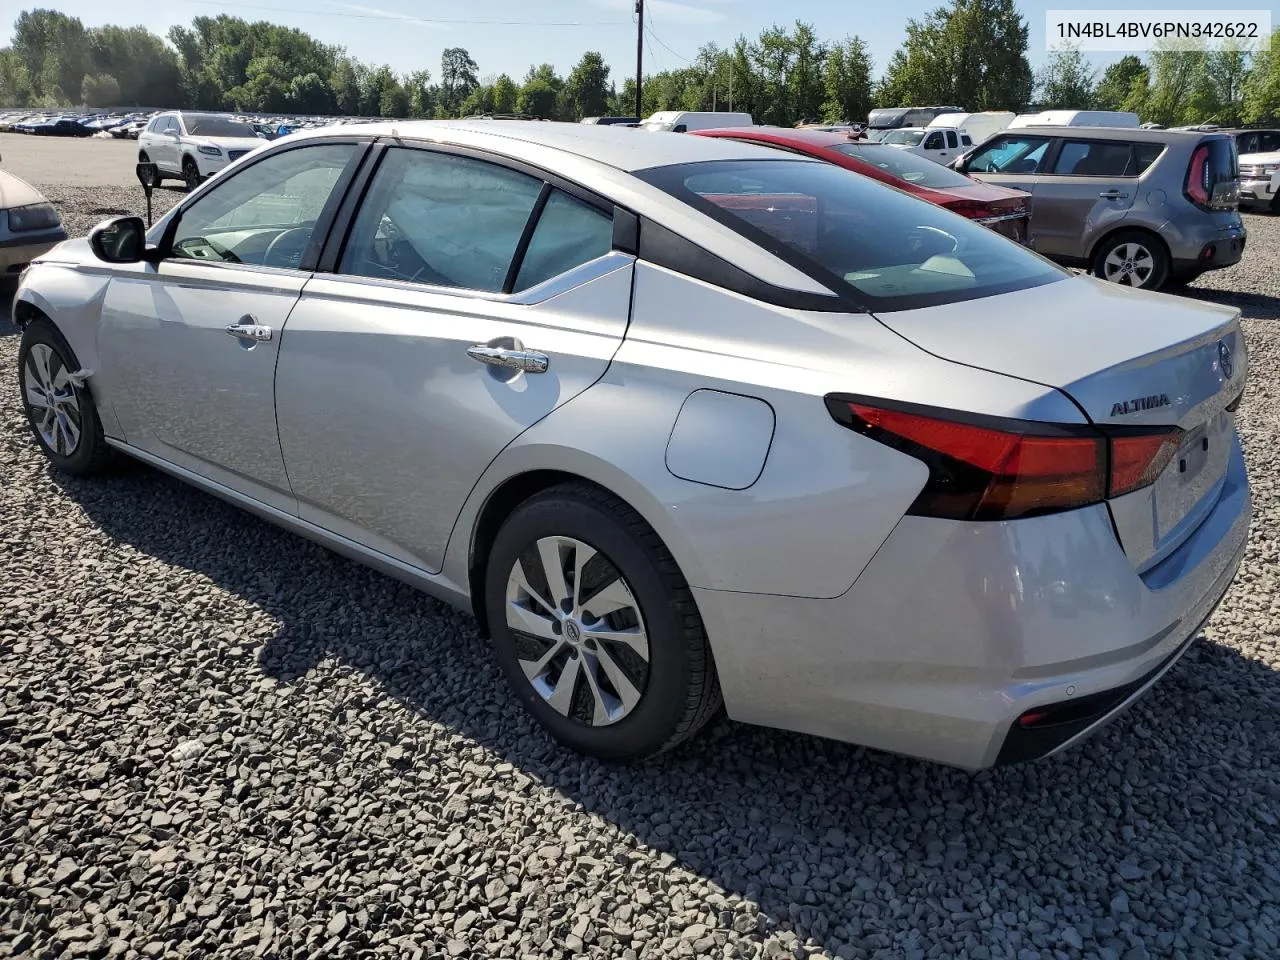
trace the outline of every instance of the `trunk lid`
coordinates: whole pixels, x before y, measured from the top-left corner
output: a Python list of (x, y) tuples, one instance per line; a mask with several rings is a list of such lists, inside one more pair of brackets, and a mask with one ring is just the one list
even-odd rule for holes
[(1140, 570), (1156, 564), (1190, 534), (1213, 506), (1223, 482), (1235, 439), (1234, 404), (1244, 389), (1247, 361), (1237, 309), (1120, 287), (1087, 277), (1074, 277), (1049, 286), (922, 310), (883, 313), (880, 321), (926, 351), (955, 362), (1055, 387), (1072, 399), (1094, 423), (1113, 428), (1175, 426), (1184, 431), (1179, 450), (1154, 484), (1109, 501), (1125, 552)]

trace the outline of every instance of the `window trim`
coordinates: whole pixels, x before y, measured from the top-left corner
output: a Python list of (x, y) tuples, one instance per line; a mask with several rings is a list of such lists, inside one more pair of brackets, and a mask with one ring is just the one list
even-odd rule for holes
[(1046, 143), (1047, 147), (1043, 158), (1037, 165), (1037, 170), (1027, 172), (991, 171), (973, 169), (972, 164), (979, 152), (992, 140), (996, 139), (1001, 134), (997, 134), (985, 142), (975, 147), (965, 162), (965, 172), (982, 175), (993, 176), (1036, 176), (1043, 175), (1044, 168), (1056, 161), (1060, 138), (1038, 134), (1029, 135), (1026, 139)]
[[(281, 271), (290, 275), (315, 272), (322, 250), (326, 247), (340, 207), (347, 197), (357, 173), (364, 167), (371, 141), (368, 137), (347, 135), (342, 136), (307, 138), (247, 159), (232, 174), (214, 181), (209, 190), (201, 189), (179, 204), (165, 226), (156, 246), (156, 260), (161, 263), (172, 260), (200, 263), (210, 266), (236, 268), (255, 266)], [(176, 232), (187, 210), (209, 192), (243, 174), (261, 162), (287, 152), (324, 145), (352, 145), (356, 148), (334, 186), (321, 211), (298, 268), (226, 263), (221, 261), (203, 261), (172, 257), (172, 246)]]
[[(523, 258), (551, 191), (557, 189), (597, 210), (613, 220), (613, 251), (635, 258), (636, 250), (626, 250), (620, 243), (627, 239), (628, 230), (619, 228), (620, 215), (625, 215), (634, 221), (635, 215), (606, 197), (533, 164), (477, 148), (412, 139), (378, 137), (373, 140), (368, 160), (351, 186), (336, 216), (316, 265), (315, 272), (351, 280), (362, 279), (405, 285), (410, 289), (495, 300), (517, 298), (526, 291), (514, 292), (508, 288), (516, 281)], [(340, 273), (338, 269), (354, 230), (355, 222), (387, 153), (393, 149), (413, 150), (431, 154), (468, 158), (529, 176), (540, 182), (542, 186), (512, 257), (512, 262), (502, 288), (495, 292), (465, 287), (449, 287), (383, 278), (362, 278), (358, 275)], [(557, 276), (574, 274), (580, 268), (576, 267)], [(529, 291), (558, 279), (553, 277)]]

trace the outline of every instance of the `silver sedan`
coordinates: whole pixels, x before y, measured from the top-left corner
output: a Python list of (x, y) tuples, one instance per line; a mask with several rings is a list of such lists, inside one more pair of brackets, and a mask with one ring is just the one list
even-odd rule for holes
[(56, 469), (87, 475), (124, 453), (475, 613), (518, 699), (562, 743), (602, 758), (635, 758), (667, 749), (692, 735), (723, 706), (732, 718), (839, 738), (973, 768), (1042, 756), (1080, 740), (1145, 692), (1188, 646), (1234, 576), (1247, 535), (1251, 501), (1233, 418), (1248, 366), (1237, 312), (1076, 277), (970, 221), (834, 166), (735, 142), (589, 126), (496, 121), (372, 124), (296, 134), (242, 159), (147, 231), (136, 217), (114, 220), (44, 256), (26, 275), (13, 309), (23, 333), (18, 384), (35, 439)]

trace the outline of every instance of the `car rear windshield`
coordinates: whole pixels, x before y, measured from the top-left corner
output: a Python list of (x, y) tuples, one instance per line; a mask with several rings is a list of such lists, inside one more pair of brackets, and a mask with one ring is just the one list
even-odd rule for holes
[(668, 166), (639, 172), (638, 176), (714, 219), (869, 310), (891, 311), (971, 300), (1058, 281), (1068, 274), (1012, 241), (963, 217), (832, 164), (792, 159), (716, 161)]
[(831, 146), (831, 150), (855, 158), (873, 166), (896, 178), (921, 187), (939, 189), (974, 186), (972, 180), (938, 163), (910, 152), (883, 145), (853, 142)]
[(195, 115), (187, 114), (184, 119), (189, 135), (193, 136), (239, 138), (254, 138), (256, 134), (253, 128), (247, 124), (227, 117)]

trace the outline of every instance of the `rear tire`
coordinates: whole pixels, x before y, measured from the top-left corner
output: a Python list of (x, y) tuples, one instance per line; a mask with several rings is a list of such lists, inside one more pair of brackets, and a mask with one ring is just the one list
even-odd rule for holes
[(638, 759), (668, 750), (695, 734), (719, 710), (722, 700), (708, 639), (688, 585), (670, 552), (637, 512), (616, 497), (589, 485), (574, 483), (554, 487), (531, 498), (515, 510), (500, 528), (487, 561), (484, 602), (500, 667), (523, 705), (557, 740), (579, 752), (607, 760)]
[(28, 324), (23, 333), (18, 356), (19, 388), (28, 422), (42, 451), (54, 467), (77, 476), (88, 476), (104, 472), (115, 459), (114, 452), (106, 443), (94, 400), (86, 384), (78, 384), (66, 376), (81, 369), (79, 363), (70, 347), (51, 321), (41, 316)]
[(1140, 230), (1124, 230), (1106, 238), (1095, 252), (1091, 268), (1093, 275), (1110, 282), (1148, 290), (1158, 290), (1167, 280), (1170, 266), (1169, 257), (1162, 241), (1153, 234)]

